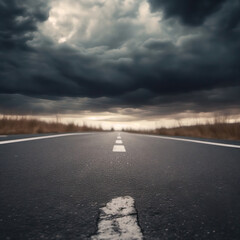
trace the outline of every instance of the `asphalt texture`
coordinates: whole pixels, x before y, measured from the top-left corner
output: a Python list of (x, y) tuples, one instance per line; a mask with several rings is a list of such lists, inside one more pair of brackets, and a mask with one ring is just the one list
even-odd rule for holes
[[(240, 239), (240, 149), (154, 138), (126, 133), (121, 133), (122, 140), (126, 149), (125, 153), (112, 152), (118, 133), (97, 133), (89, 135), (70, 136), (25, 142), (0, 145), (0, 240), (15, 240), (66, 239), (75, 240), (88, 239), (96, 233), (99, 214), (99, 209), (112, 199), (117, 197), (128, 196), (134, 198), (138, 216), (138, 221), (145, 239), (213, 239), (236, 240)], [(0, 141), (7, 141), (9, 137), (1, 137)], [(16, 139), (30, 136), (15, 136)], [(220, 141), (227, 144), (229, 141)]]

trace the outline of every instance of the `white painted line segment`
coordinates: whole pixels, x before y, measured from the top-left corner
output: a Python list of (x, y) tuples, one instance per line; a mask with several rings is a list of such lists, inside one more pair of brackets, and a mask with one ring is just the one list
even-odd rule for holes
[(170, 137), (158, 136), (149, 135), (135, 134), (138, 135), (146, 137), (158, 138), (162, 139), (171, 140), (179, 141), (190, 142), (203, 144), (210, 145), (226, 147), (233, 148), (239, 148), (240, 150), (240, 145), (228, 144), (219, 143), (213, 142), (204, 141), (196, 140), (187, 139), (179, 138)]
[(109, 239), (114, 240), (120, 239), (129, 240), (133, 239), (138, 240), (143, 240), (143, 235), (137, 221), (137, 214), (136, 210), (134, 206), (134, 199), (129, 196), (121, 197), (115, 198), (108, 202), (106, 206), (100, 209), (101, 211), (98, 224), (98, 229), (97, 234), (91, 237), (92, 240), (105, 240)]
[(121, 139), (120, 135), (119, 137), (118, 135), (117, 139)]
[(116, 140), (116, 144), (123, 144), (122, 140)]
[(38, 137), (26, 138), (20, 139), (10, 140), (4, 141), (0, 141), (0, 145), (7, 144), (22, 142), (31, 141), (44, 139), (55, 138), (63, 137), (68, 136), (72, 136), (83, 135), (94, 134), (92, 133), (72, 133), (68, 134), (60, 134), (56, 135), (44, 136)]
[(122, 145), (114, 145), (113, 150), (113, 152), (126, 152), (126, 150), (124, 146)]

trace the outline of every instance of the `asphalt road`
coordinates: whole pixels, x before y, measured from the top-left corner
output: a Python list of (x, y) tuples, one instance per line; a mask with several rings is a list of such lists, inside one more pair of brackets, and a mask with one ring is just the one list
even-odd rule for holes
[[(138, 224), (145, 239), (220, 239), (229, 240), (240, 239), (240, 148), (210, 145), (194, 142), (178, 141), (171, 139), (163, 139), (125, 133), (121, 133), (122, 144), (127, 152), (113, 152), (113, 147), (117, 139), (118, 132), (68, 136), (5, 144), (1, 143), (8, 140), (27, 138), (36, 136), (22, 136), (0, 137), (0, 239), (14, 240), (67, 239), (74, 240), (89, 239), (98, 231), (99, 209), (105, 206), (112, 199), (129, 195), (135, 202)], [(240, 145), (240, 142), (214, 141), (220, 143)]]

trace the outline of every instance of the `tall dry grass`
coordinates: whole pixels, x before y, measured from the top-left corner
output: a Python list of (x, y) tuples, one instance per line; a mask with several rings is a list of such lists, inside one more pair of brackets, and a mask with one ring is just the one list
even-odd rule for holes
[(0, 135), (19, 134), (28, 134), (49, 133), (57, 133), (78, 132), (100, 131), (104, 130), (100, 127), (95, 127), (84, 124), (81, 126), (74, 124), (75, 123), (65, 124), (58, 121), (58, 120), (54, 122), (47, 122), (29, 118), (25, 117), (6, 117), (4, 116), (0, 118)]
[(202, 124), (198, 124), (190, 126), (180, 126), (172, 128), (158, 128), (154, 130), (148, 131), (149, 130), (142, 131), (138, 131), (130, 129), (125, 129), (125, 131), (135, 133), (152, 134), (170, 136), (182, 136), (186, 137), (207, 138), (215, 139), (234, 140), (240, 140), (240, 123), (238, 122), (234, 123), (230, 123), (224, 120), (224, 121), (217, 119), (214, 122), (210, 123)]

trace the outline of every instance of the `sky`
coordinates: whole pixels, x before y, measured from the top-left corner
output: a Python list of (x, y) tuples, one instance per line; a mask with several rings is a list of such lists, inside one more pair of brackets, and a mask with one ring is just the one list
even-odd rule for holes
[(198, 118), (208, 118), (217, 114), (227, 115), (233, 118), (240, 117), (240, 0), (84, 0), (0, 0), (0, 114), (43, 116), (47, 118), (58, 115), (67, 120), (95, 122), (117, 126), (156, 127), (162, 124), (166, 125), (180, 119), (188, 120)]

